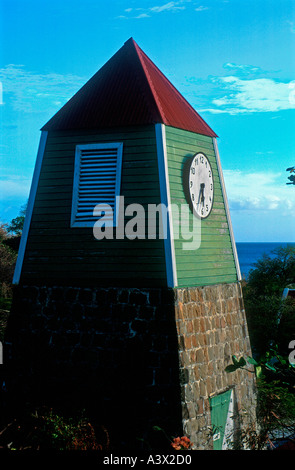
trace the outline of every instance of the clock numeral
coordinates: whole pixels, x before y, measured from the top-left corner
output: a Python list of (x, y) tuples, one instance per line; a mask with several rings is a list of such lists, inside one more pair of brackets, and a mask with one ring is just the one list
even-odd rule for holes
[(193, 174), (195, 174), (195, 168), (191, 168), (192, 175)]
[(213, 190), (213, 184), (211, 182), (210, 189)]
[(208, 213), (209, 209), (208, 205), (206, 205), (206, 206), (206, 210)]
[(211, 179), (211, 171), (209, 169), (209, 176)]
[(204, 157), (202, 156), (200, 156), (200, 161), (203, 165), (204, 161)]
[(193, 185), (193, 181), (190, 181), (190, 187), (194, 186)]
[(192, 193), (192, 199), (194, 202), (195, 196), (194, 198), (194, 193)]

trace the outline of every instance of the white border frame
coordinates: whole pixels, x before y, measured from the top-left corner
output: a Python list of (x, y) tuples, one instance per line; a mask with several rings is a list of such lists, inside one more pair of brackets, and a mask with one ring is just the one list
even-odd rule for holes
[(161, 203), (165, 205), (169, 210), (162, 215), (168, 217), (167, 226), (167, 236), (164, 240), (166, 267), (167, 281), (168, 287), (176, 288), (178, 284), (177, 277), (173, 231), (172, 214), (170, 210), (171, 206), (169, 178), (168, 173), (167, 150), (166, 145), (166, 133), (164, 124), (155, 124), (156, 141), (159, 173), (160, 187)]
[(223, 175), (220, 158), (217, 142), (217, 138), (213, 137), (213, 142), (215, 153), (217, 164), (218, 171), (221, 184), (222, 192), (225, 205), (226, 214), (229, 228), (231, 242), (233, 251), (236, 269), (238, 281), (241, 281), (242, 279), (239, 262), (236, 246), (234, 236), (232, 224), (230, 214), (228, 201), (226, 191)]
[(95, 223), (95, 220), (86, 222), (84, 221), (77, 221), (76, 216), (78, 204), (78, 189), (80, 173), (81, 155), (81, 150), (90, 149), (100, 149), (117, 148), (116, 178), (115, 191), (114, 214), (113, 213), (114, 218), (113, 222), (108, 223), (107, 226), (114, 227), (118, 226), (118, 214), (119, 210), (116, 206), (117, 196), (120, 196), (121, 182), (122, 165), (123, 147), (123, 142), (117, 142), (111, 143), (107, 143), (87, 144), (76, 145), (75, 156), (75, 163), (73, 183), (72, 201), (71, 218), (71, 228), (78, 228), (93, 227)]
[(37, 156), (30, 191), (23, 229), (15, 268), (13, 280), (13, 284), (18, 284), (20, 280), (21, 272), (25, 253), (27, 242), (31, 221), (35, 200), (39, 179), (40, 174), (46, 145), (48, 132), (46, 131), (41, 131), (41, 134)]

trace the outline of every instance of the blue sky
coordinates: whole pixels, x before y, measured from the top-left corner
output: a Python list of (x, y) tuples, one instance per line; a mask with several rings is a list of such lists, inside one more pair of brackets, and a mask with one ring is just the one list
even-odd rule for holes
[(295, 164), (295, 4), (293, 0), (143, 0), (139, 1), (131, 0), (57, 0), (0, 0), (0, 221), (9, 222), (27, 201), (42, 126), (131, 36), (200, 114), (219, 136), (218, 142), (236, 241), (295, 241), (295, 188), (286, 185), (287, 177), (286, 168)]

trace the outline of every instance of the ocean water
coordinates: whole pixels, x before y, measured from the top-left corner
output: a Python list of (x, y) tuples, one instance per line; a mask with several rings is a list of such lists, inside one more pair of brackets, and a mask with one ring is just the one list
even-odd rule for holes
[(255, 268), (254, 264), (261, 258), (264, 253), (272, 256), (272, 251), (280, 247), (292, 246), (295, 247), (295, 243), (281, 242), (236, 242), (236, 246), (239, 260), (242, 277), (247, 278), (248, 274), (251, 269)]

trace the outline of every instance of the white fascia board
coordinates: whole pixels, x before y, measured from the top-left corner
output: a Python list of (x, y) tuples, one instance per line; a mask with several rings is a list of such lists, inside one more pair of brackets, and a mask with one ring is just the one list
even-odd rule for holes
[(231, 242), (234, 256), (235, 263), (237, 275), (238, 280), (241, 281), (242, 279), (239, 262), (236, 246), (234, 236), (229, 207), (226, 191), (223, 175), (220, 158), (217, 142), (217, 138), (213, 137), (213, 141), (215, 153), (217, 164), (218, 171), (221, 185), (223, 197), (225, 205), (226, 215), (228, 223), (230, 235)]
[[(165, 204), (166, 208), (171, 208), (170, 191), (168, 172), (168, 170), (166, 140), (165, 124), (155, 124), (156, 139), (158, 163), (160, 187), (161, 204)], [(168, 287), (176, 288), (178, 284), (177, 277), (173, 231), (172, 211), (168, 210), (167, 213), (168, 220), (167, 221), (167, 233), (164, 241), (166, 265), (167, 281)]]
[(41, 134), (33, 176), (26, 212), (24, 224), (22, 232), (18, 254), (13, 280), (13, 284), (18, 284), (19, 282), (22, 268), (25, 252), (31, 221), (35, 200), (39, 179), (45, 148), (47, 139), (48, 131), (42, 131)]

